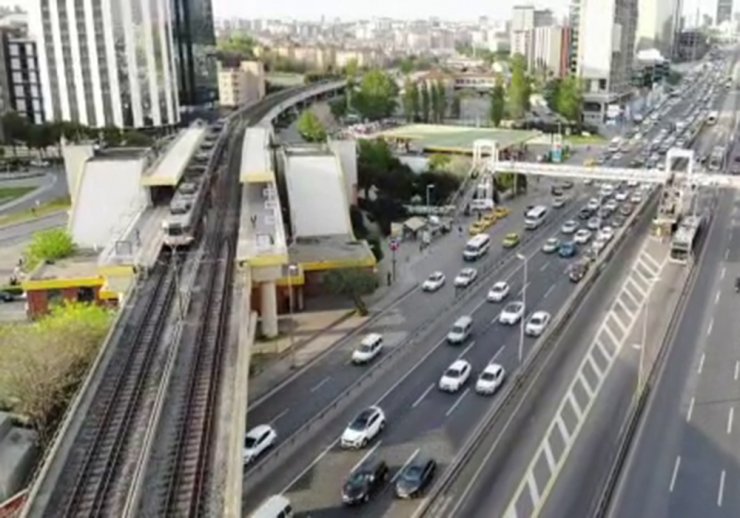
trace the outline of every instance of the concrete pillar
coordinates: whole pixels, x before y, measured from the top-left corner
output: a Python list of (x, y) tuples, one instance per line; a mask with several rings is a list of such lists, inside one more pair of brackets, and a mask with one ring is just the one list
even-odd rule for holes
[(262, 334), (267, 338), (275, 338), (278, 334), (277, 306), (276, 285), (274, 281), (260, 283), (261, 295), (261, 302), (260, 306), (261, 320), (261, 326)]

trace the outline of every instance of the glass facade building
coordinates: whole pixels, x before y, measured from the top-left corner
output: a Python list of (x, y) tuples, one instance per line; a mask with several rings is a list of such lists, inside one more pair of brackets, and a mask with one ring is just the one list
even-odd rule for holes
[(201, 105), (214, 101), (218, 96), (217, 73), (217, 61), (214, 54), (216, 44), (211, 0), (172, 0), (174, 42), (176, 49), (176, 62), (180, 102), (184, 105), (191, 106)]

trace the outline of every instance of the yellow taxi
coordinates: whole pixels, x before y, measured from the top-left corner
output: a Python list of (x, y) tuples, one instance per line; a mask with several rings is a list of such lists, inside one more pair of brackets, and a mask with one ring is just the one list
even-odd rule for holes
[(498, 219), (504, 218), (510, 214), (510, 210), (508, 208), (501, 206), (497, 206), (494, 210), (493, 212)]
[(481, 220), (477, 221), (476, 221), (470, 225), (469, 229), (469, 233), (470, 235), (474, 235), (479, 234), (483, 232), (487, 229), (487, 225)]
[(482, 222), (488, 227), (489, 227), (495, 224), (497, 220), (497, 216), (494, 212), (490, 212), (486, 214), (485, 214), (481, 217), (480, 222)]
[(520, 238), (518, 233), (507, 233), (502, 243), (504, 248), (512, 248), (516, 246), (520, 243)]

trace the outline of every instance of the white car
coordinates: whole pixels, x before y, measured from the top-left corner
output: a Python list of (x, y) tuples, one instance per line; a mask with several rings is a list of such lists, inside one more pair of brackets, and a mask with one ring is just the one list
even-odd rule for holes
[(604, 204), (604, 208), (612, 212), (617, 210), (618, 206), (618, 204), (616, 200), (609, 200)]
[(599, 217), (593, 217), (588, 220), (587, 225), (588, 229), (593, 230), (598, 230), (600, 226), (601, 222)]
[(596, 211), (600, 206), (599, 200), (595, 198), (591, 198), (587, 203), (587, 207), (589, 210)]
[(463, 268), (458, 275), (454, 278), (454, 285), (457, 287), (467, 287), (476, 279), (477, 275), (477, 270), (473, 268)]
[(498, 319), (501, 324), (510, 325), (514, 325), (518, 323), (523, 316), (524, 312), (524, 306), (523, 302), (519, 301), (509, 302), (501, 312)]
[(356, 364), (362, 364), (370, 362), (381, 353), (383, 346), (383, 339), (381, 334), (377, 333), (370, 333), (363, 338), (358, 348), (353, 351), (352, 356), (352, 362)]
[(545, 254), (553, 253), (557, 251), (560, 245), (560, 240), (554, 237), (546, 240), (542, 247), (542, 252), (547, 253)]
[(567, 220), (561, 227), (561, 233), (566, 234), (572, 234), (576, 231), (578, 227), (578, 223), (576, 221), (572, 220)]
[(529, 319), (525, 327), (525, 333), (529, 336), (540, 336), (545, 329), (551, 318), (549, 313), (544, 311), (536, 311)]
[(583, 184), (586, 185), (592, 185), (593, 183), (593, 179), (589, 178), (587, 178), (583, 180)]
[(583, 244), (588, 243), (592, 236), (592, 232), (587, 229), (580, 229), (574, 234), (573, 241), (578, 244)]
[(471, 375), (471, 364), (465, 360), (459, 359), (451, 364), (446, 370), (441, 377), (438, 385), (439, 389), (445, 391), (453, 393), (459, 391)]
[(433, 273), (423, 282), (422, 286), (422, 290), (426, 292), (432, 292), (436, 291), (441, 288), (444, 284), (446, 280), (444, 273), (438, 271)]
[(630, 200), (633, 203), (637, 204), (642, 202), (642, 195), (638, 192), (636, 192), (631, 195)]
[(494, 363), (489, 363), (480, 374), (476, 383), (475, 389), (478, 394), (487, 395), (494, 394), (503, 383), (505, 378), (505, 370), (501, 365)]
[(635, 180), (629, 180), (627, 183), (628, 187), (636, 187), (638, 184), (639, 183)]
[(340, 446), (343, 448), (363, 448), (385, 428), (385, 415), (381, 408), (374, 406), (370, 406), (355, 417), (350, 423), (344, 431), (340, 440)]
[(246, 465), (252, 462), (268, 449), (274, 445), (277, 439), (277, 435), (275, 431), (271, 426), (263, 424), (254, 427), (246, 434), (244, 443), (243, 456), (243, 461)]
[(626, 191), (620, 191), (615, 194), (615, 200), (620, 201), (626, 201), (628, 198), (629, 193)]
[(593, 241), (591, 245), (592, 249), (598, 253), (599, 252), (605, 247), (607, 243), (605, 240), (597, 238)]
[(495, 283), (489, 291), (487, 295), (487, 300), (490, 302), (500, 302), (505, 299), (508, 295), (510, 291), (510, 287), (506, 281), (500, 281)]
[(614, 236), (614, 230), (609, 226), (605, 226), (599, 231), (597, 236), (597, 240), (602, 240), (606, 242), (609, 242)]

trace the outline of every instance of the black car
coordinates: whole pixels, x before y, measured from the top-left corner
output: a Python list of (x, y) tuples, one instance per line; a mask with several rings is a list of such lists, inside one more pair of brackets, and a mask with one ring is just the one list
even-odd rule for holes
[(561, 196), (563, 193), (562, 188), (558, 186), (554, 185), (553, 184), (550, 191), (552, 196)]
[(588, 262), (584, 261), (580, 261), (572, 265), (572, 266), (569, 270), (569, 277), (570, 281), (576, 283), (583, 279), (586, 274), (588, 270)]
[(627, 202), (623, 204), (622, 205), (619, 209), (620, 214), (624, 216), (629, 216), (633, 211), (633, 206), (631, 203)]
[(368, 460), (350, 474), (342, 489), (342, 500), (344, 504), (349, 505), (357, 504), (367, 502), (371, 496), (379, 491), (387, 480), (389, 476), (389, 470), (387, 464), (381, 460)]
[(579, 212), (578, 214), (578, 218), (584, 221), (590, 219), (593, 213), (593, 211), (587, 207), (583, 207)]
[(432, 480), (436, 471), (436, 462), (432, 459), (415, 459), (402, 470), (395, 486), (395, 493), (398, 498), (411, 498), (419, 496), (430, 483)]
[(612, 218), (611, 218), (609, 226), (613, 227), (614, 228), (618, 228), (622, 227), (625, 223), (626, 221), (624, 217), (620, 215), (616, 215)]

